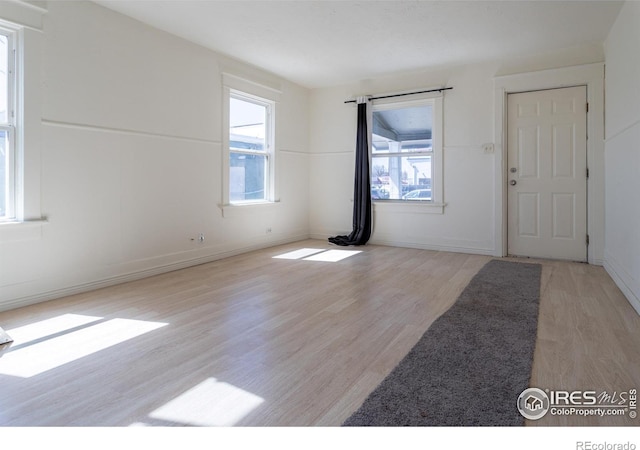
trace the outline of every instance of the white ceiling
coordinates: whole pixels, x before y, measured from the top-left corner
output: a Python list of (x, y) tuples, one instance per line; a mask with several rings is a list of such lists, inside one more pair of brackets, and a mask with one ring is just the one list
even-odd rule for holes
[(276, 1), (272, 0), (252, 1), (161, 0), (147, 1), (125, 0), (100, 0), (96, 3), (183, 38), (262, 68), (307, 87), (319, 87), (339, 84), (396, 73), (545, 53), (551, 50), (603, 43), (623, 3), (615, 1), (485, 1), (481, 0), (469, 1)]

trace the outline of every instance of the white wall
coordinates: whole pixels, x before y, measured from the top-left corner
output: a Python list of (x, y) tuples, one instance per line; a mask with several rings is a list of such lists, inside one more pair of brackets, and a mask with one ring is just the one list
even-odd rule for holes
[(605, 153), (606, 176), (605, 255), (605, 268), (635, 308), (640, 314), (640, 203), (637, 198), (640, 191), (640, 52), (640, 2), (626, 1), (605, 43), (606, 65), (606, 130)]
[[(213, 259), (252, 249), (308, 237), (308, 90), (88, 2), (49, 2), (41, 38), (42, 50), (41, 173), (41, 212), (48, 220), (37, 233), (15, 233), (5, 226), (0, 244), (0, 310)], [(222, 200), (222, 72), (230, 73), (281, 91), (276, 110), (276, 173), (280, 203), (273, 206), (241, 210), (224, 216), (218, 206)], [(204, 244), (190, 240), (204, 232)]]
[[(444, 86), (454, 87), (444, 93), (444, 214), (404, 212), (399, 213), (388, 205), (374, 205), (374, 230), (370, 242), (392, 245), (483, 254), (502, 254), (501, 205), (497, 200), (501, 195), (501, 137), (495, 133), (496, 108), (501, 108), (494, 96), (494, 81), (500, 78), (504, 84), (506, 75), (531, 71), (532, 76), (513, 75), (521, 90), (540, 89), (540, 78), (547, 80), (546, 88), (588, 83), (573, 73), (600, 71), (599, 93), (592, 94), (597, 104), (591, 120), (602, 128), (602, 67), (591, 63), (601, 63), (604, 57), (602, 47), (589, 46), (584, 48), (562, 51), (566, 61), (583, 65), (564, 69), (556, 52), (524, 59), (457, 67), (435, 71), (368, 80), (353, 84), (311, 91), (311, 179), (311, 236), (321, 238), (350, 231), (352, 208), (353, 151), (355, 140), (355, 107), (343, 101), (359, 95), (378, 95)], [(598, 151), (593, 151), (591, 184), (597, 188), (590, 201), (590, 262), (601, 263), (604, 233), (600, 214), (602, 210), (602, 137)], [(485, 154), (482, 147), (483, 143), (496, 143), (496, 153)]]

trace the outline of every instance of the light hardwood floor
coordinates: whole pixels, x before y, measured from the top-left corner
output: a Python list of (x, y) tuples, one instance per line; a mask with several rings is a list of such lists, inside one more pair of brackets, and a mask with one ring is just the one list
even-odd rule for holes
[[(461, 291), (490, 257), (368, 245), (361, 248), (338, 248), (323, 241), (310, 240), (254, 252), (126, 284), (0, 313), (0, 326), (19, 335), (57, 317), (94, 320), (67, 330), (53, 328), (22, 343), (18, 339), (0, 358), (0, 426), (127, 426), (135, 424), (163, 425), (338, 426), (349, 416), (420, 338), (434, 320), (451, 306)], [(525, 260), (543, 264), (539, 328), (531, 384), (540, 388), (620, 391), (640, 387), (640, 318), (601, 267), (566, 262)], [(362, 251), (338, 262), (283, 259), (273, 257), (301, 248)], [(639, 425), (627, 417), (584, 418), (549, 416), (527, 425)], [(20, 361), (33, 365), (15, 373)], [(117, 344), (127, 332), (130, 338)]]

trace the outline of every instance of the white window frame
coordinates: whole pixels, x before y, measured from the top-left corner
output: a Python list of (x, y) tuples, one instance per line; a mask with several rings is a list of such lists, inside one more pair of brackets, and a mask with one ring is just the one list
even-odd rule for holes
[(47, 12), (47, 2), (11, 2), (11, 8), (0, 8), (0, 28), (13, 33), (14, 61), (14, 84), (12, 104), (14, 108), (13, 121), (13, 169), (12, 178), (13, 208), (12, 219), (0, 220), (0, 243), (40, 239), (42, 235), (42, 227), (49, 221), (42, 213), (41, 196), (42, 190), (41, 179), (42, 157), (41, 159), (42, 109), (42, 57), (44, 17)]
[[(444, 213), (443, 172), (443, 101), (442, 94), (417, 94), (409, 100), (400, 100), (394, 98), (375, 100), (372, 106), (369, 123), (372, 123), (372, 116), (374, 111), (429, 105), (433, 107), (432, 149), (429, 153), (432, 157), (431, 165), (432, 171), (431, 186), (432, 194), (431, 201), (416, 201), (397, 199), (374, 200), (374, 209), (382, 211), (399, 212)], [(390, 155), (410, 156), (413, 152), (396, 153)], [(369, 137), (372, 144), (372, 125), (369, 131)], [(370, 161), (373, 162), (373, 155), (372, 148), (370, 148)], [(415, 152), (415, 154), (424, 154), (428, 152)]]
[[(229, 204), (235, 205), (250, 204), (269, 202), (273, 202), (274, 182), (274, 113), (275, 103), (266, 99), (234, 89), (229, 89), (227, 107), (229, 109), (231, 99), (239, 100), (257, 105), (265, 108), (265, 147), (264, 151), (245, 149), (232, 149), (230, 139), (230, 127), (226, 126), (227, 134), (227, 143), (226, 148), (228, 152), (228, 163), (226, 168), (229, 177), (231, 168), (230, 164), (231, 158), (231, 153), (240, 153), (259, 156), (266, 158), (264, 189), (265, 194), (263, 199), (235, 201), (229, 200)], [(229, 188), (229, 182), (226, 187)]]
[[(277, 106), (282, 92), (277, 88), (251, 80), (231, 73), (223, 72), (222, 77), (223, 92), (222, 97), (223, 110), (222, 125), (223, 130), (222, 139), (222, 197), (220, 207), (223, 217), (231, 217), (233, 213), (241, 210), (252, 211), (254, 207), (261, 208), (279, 204), (276, 162), (277, 164)], [(265, 183), (266, 192), (264, 200), (254, 200), (230, 203), (230, 100), (232, 96), (249, 99), (253, 102), (264, 105), (269, 105), (268, 111), (266, 136), (268, 149), (268, 166)]]
[(7, 37), (8, 56), (7, 97), (7, 122), (0, 124), (0, 130), (6, 132), (8, 136), (7, 149), (8, 153), (7, 158), (5, 192), (5, 214), (0, 217), (0, 222), (15, 221), (18, 215), (17, 207), (18, 183), (18, 159), (16, 139), (16, 118), (18, 115), (16, 109), (16, 105), (18, 82), (16, 71), (16, 61), (18, 49), (18, 40), (17, 31), (1, 24), (0, 25), (0, 35)]

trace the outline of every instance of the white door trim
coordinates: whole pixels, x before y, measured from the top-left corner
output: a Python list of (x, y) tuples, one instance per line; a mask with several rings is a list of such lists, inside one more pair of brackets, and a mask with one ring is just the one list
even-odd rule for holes
[(494, 237), (494, 256), (507, 256), (507, 184), (506, 172), (507, 154), (506, 142), (507, 94), (512, 93), (550, 89), (583, 85), (587, 85), (587, 100), (589, 104), (589, 112), (587, 116), (587, 159), (590, 175), (587, 190), (587, 226), (590, 236), (590, 244), (588, 250), (588, 260), (590, 264), (602, 265), (604, 253), (604, 63), (592, 64), (503, 76), (494, 77), (495, 147), (495, 175), (494, 194), (495, 198)]

